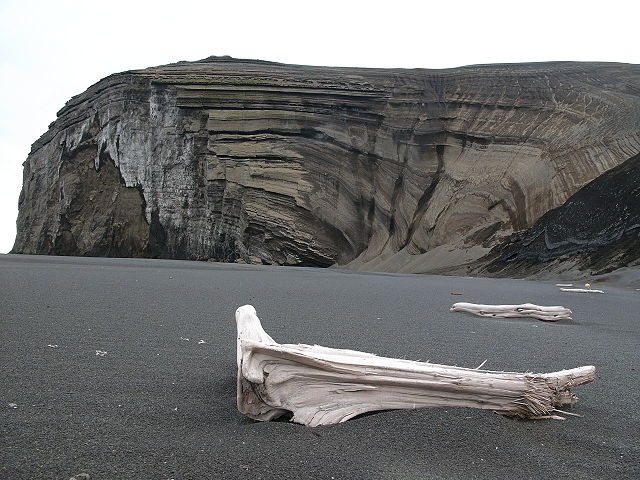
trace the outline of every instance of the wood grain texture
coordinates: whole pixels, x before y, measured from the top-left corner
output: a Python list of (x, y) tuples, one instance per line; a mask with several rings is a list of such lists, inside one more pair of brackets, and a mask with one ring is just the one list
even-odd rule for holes
[(241, 413), (256, 420), (267, 421), (292, 413), (292, 421), (309, 426), (341, 423), (363, 413), (392, 409), (411, 409), (429, 407), (459, 406), (493, 410), (504, 415), (520, 418), (535, 418), (555, 415), (559, 407), (577, 401), (570, 388), (595, 380), (595, 367), (587, 366), (545, 374), (486, 371), (376, 356), (368, 353), (300, 344), (278, 344), (263, 329), (254, 307), (245, 304), (235, 312), (238, 330), (237, 347), (237, 407)]
[(545, 321), (553, 322), (565, 319), (571, 320), (572, 311), (562, 306), (541, 306), (528, 303), (517, 305), (492, 305), (476, 304), (464, 302), (459, 302), (452, 305), (450, 311), (455, 312), (464, 312), (482, 316), (508, 318), (529, 317)]

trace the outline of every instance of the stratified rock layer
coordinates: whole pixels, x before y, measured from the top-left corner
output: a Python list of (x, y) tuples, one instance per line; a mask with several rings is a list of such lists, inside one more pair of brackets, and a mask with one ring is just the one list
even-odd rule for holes
[(592, 275), (604, 274), (618, 268), (637, 263), (640, 259), (640, 155), (636, 155), (619, 166), (607, 172), (588, 184), (567, 200), (562, 206), (552, 210), (541, 217), (531, 229), (514, 234), (505, 243), (494, 248), (489, 255), (478, 262), (481, 267), (474, 269), (478, 273), (511, 276), (527, 276), (547, 270), (560, 270), (567, 267)]
[(602, 63), (560, 63), (477, 66), (443, 70), (400, 70), (310, 67), (213, 57), (197, 62), (185, 62), (109, 76), (68, 102), (48, 131), (35, 143), (26, 163), (14, 253), (140, 256), (256, 262), (313, 266), (346, 265), (352, 268), (412, 272), (441, 271), (476, 259), (511, 234), (528, 228), (547, 211), (560, 205), (588, 182), (640, 152), (640, 66)]

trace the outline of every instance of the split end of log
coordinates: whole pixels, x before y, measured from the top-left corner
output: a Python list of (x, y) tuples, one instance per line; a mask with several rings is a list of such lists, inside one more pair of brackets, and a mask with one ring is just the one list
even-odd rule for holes
[(555, 382), (553, 386), (556, 388), (561, 389), (571, 388), (580, 385), (588, 383), (592, 381), (596, 378), (596, 371), (595, 366), (584, 366), (571, 369), (562, 370), (541, 375), (549, 382)]
[(570, 415), (570, 413), (557, 410), (560, 406), (576, 404), (578, 398), (570, 389), (590, 382), (596, 379), (596, 370), (594, 366), (585, 366), (544, 374), (525, 374), (527, 387), (522, 398), (510, 405), (508, 409), (496, 412), (506, 416), (531, 419), (560, 417), (552, 413), (558, 412)]

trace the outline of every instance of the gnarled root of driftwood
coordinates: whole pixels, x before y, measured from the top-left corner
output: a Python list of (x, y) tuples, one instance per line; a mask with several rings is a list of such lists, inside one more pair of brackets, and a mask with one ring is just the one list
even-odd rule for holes
[(593, 381), (595, 377), (595, 367), (588, 366), (546, 374), (518, 373), (488, 371), (381, 357), (363, 352), (306, 345), (278, 344), (263, 330), (254, 308), (248, 304), (236, 310), (237, 332), (237, 406), (240, 412), (256, 420), (265, 421), (292, 413), (292, 421), (310, 426), (340, 423), (363, 413), (391, 409), (412, 409), (426, 407), (459, 406), (489, 409), (508, 416), (523, 418), (534, 418), (551, 415), (562, 405), (574, 403), (577, 398), (569, 392), (572, 387)]
[(540, 306), (528, 303), (517, 305), (486, 305), (461, 302), (453, 304), (449, 311), (454, 312), (465, 312), (483, 316), (500, 317), (504, 318), (527, 317), (535, 318), (544, 321), (552, 322), (564, 319), (571, 319), (572, 314), (571, 310), (561, 306)]

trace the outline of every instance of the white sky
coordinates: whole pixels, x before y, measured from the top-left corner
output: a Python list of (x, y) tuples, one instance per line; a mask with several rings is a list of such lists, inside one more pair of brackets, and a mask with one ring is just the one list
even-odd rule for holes
[(148, 1), (144, 0), (0, 0), (0, 253), (9, 252), (14, 242), (18, 200), (22, 179), (22, 165), (34, 141), (44, 133), (66, 101), (110, 73), (186, 60), (195, 60), (216, 54), (300, 64), (369, 67), (444, 68), (471, 64), (563, 60), (640, 63), (640, 37), (638, 33), (639, 4), (636, 0), (582, 1), (565, 0), (511, 1), (494, 0), (351, 1), (205, 0)]

